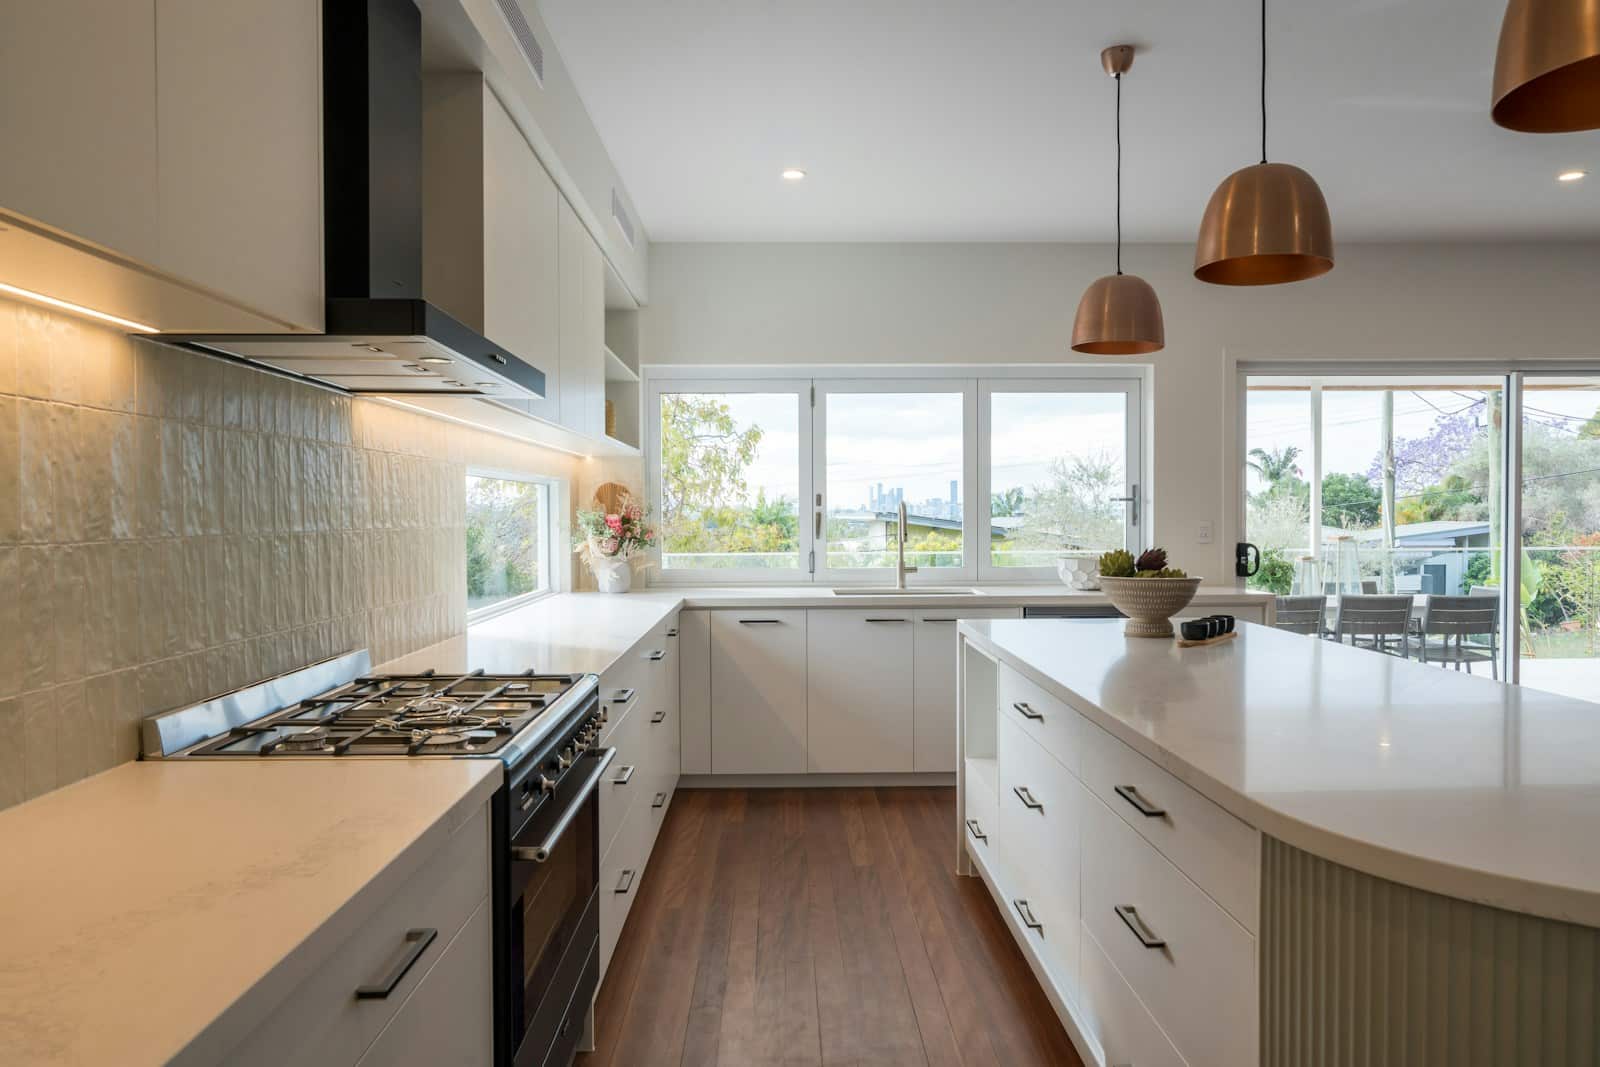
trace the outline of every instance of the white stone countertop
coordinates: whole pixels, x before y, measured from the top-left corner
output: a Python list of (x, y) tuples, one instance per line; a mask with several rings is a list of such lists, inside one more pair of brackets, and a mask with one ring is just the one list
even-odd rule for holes
[[(466, 633), (379, 665), (384, 671), (459, 670), (521, 671), (529, 668), (564, 673), (601, 673), (673, 611), (683, 608), (933, 608), (958, 611), (961, 606), (1016, 607), (1028, 604), (1068, 604), (1096, 606), (1108, 603), (1102, 592), (1075, 592), (1060, 585), (974, 585), (971, 592), (934, 595), (836, 595), (830, 587), (803, 586), (657, 587), (616, 595), (587, 592), (554, 595), (472, 625)], [(1257, 605), (1272, 599), (1272, 594), (1216, 586), (1200, 588), (1193, 603), (1215, 607)]]
[(961, 630), (973, 644), (1011, 666), (1247, 823), (1291, 845), (1379, 877), (1466, 900), (1591, 926), (1600, 924), (1600, 706), (1270, 628), (1242, 624), (1238, 640), (1185, 649), (1168, 640), (1126, 638), (1118, 621), (998, 620), (962, 622)]
[(218, 1062), (384, 898), (394, 891), (500, 783), (501, 764), (491, 760), (131, 762), (0, 813), (0, 1063), (162, 1065), (185, 1050), (197, 1062)]

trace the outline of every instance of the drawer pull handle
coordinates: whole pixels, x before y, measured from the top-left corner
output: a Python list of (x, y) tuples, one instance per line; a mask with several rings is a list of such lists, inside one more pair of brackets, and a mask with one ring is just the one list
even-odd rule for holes
[(974, 818), (970, 818), (966, 820), (966, 824), (973, 837), (980, 841), (988, 842), (988, 838), (982, 831), (979, 822)]
[(634, 688), (623, 688), (616, 691), (612, 697), (612, 703), (620, 705), (628, 703), (634, 698), (635, 692)]
[(663, 710), (659, 710), (653, 714), (650, 720), (652, 724), (660, 724), (666, 719), (666, 712)]
[(741, 625), (777, 625), (781, 624), (781, 620), (777, 619), (766, 619), (758, 618), (756, 619), (742, 619), (738, 620)]
[(633, 776), (635, 769), (635, 765), (627, 765), (619, 768), (619, 775), (610, 782), (614, 785), (627, 785)]
[(406, 947), (389, 973), (381, 980), (373, 984), (358, 986), (355, 992), (356, 999), (385, 999), (390, 995), (437, 936), (437, 930), (432, 928), (416, 928), (407, 931), (405, 935)]
[(1043, 926), (1034, 916), (1027, 900), (1019, 898), (1013, 899), (1012, 903), (1026, 927), (1039, 933), (1043, 937)]
[(1043, 721), (1045, 715), (1033, 709), (1027, 702), (1014, 702), (1012, 707), (1016, 710), (1026, 719), (1038, 721)]
[(1116, 913), (1133, 933), (1145, 949), (1165, 949), (1167, 942), (1154, 932), (1132, 906), (1119, 906), (1113, 907)]
[(654, 650), (649, 653), (647, 658), (651, 661), (654, 662), (663, 660), (666, 654), (664, 650)]
[(1165, 810), (1151, 803), (1140, 794), (1137, 787), (1132, 785), (1116, 785), (1113, 790), (1131, 805), (1143, 816), (1149, 818), (1163, 817), (1167, 814)]
[(668, 795), (664, 792), (657, 792), (653, 800), (652, 808), (659, 808), (664, 806)]
[(925, 623), (955, 623), (959, 620), (953, 617), (923, 617), (921, 621)]
[(1013, 790), (1026, 809), (1042, 812), (1044, 805), (1031, 795), (1031, 790), (1025, 786), (1014, 786)]
[(616, 894), (625, 894), (629, 892), (634, 881), (635, 871), (632, 869), (624, 869), (615, 890)]
[(670, 638), (676, 638), (679, 634), (679, 630), (675, 627), (665, 631), (665, 637)]
[(898, 624), (907, 622), (907, 618), (891, 617), (870, 617), (865, 620), (867, 623), (888, 624)]

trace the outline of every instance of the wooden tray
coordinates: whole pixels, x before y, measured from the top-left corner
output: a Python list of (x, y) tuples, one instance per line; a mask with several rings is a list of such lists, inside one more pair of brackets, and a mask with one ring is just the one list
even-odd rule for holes
[(1198, 640), (1190, 640), (1178, 635), (1176, 643), (1179, 647), (1193, 647), (1219, 644), (1234, 639), (1239, 633), (1235, 630), (1208, 639)]

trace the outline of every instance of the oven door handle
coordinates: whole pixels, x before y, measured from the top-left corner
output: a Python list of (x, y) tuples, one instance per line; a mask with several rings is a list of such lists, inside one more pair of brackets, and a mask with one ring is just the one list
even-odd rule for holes
[(616, 756), (616, 748), (593, 749), (594, 765), (585, 774), (578, 788), (578, 795), (558, 819), (541, 844), (537, 846), (514, 846), (511, 850), (512, 860), (528, 862), (544, 862), (558, 845), (562, 836), (596, 788), (605, 771)]

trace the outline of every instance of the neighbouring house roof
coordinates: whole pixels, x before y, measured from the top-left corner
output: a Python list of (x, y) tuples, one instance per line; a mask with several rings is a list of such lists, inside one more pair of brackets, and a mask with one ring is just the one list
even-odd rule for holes
[[(854, 521), (874, 521), (892, 525), (898, 521), (898, 512), (862, 510), (838, 511), (832, 513), (832, 518)], [(959, 532), (963, 526), (962, 520), (920, 515), (908, 512), (907, 525), (928, 529), (948, 530)], [(997, 538), (1004, 537), (1008, 532), (1006, 528), (997, 523), (991, 526), (991, 536)]]
[[(1481, 520), (1442, 520), (1425, 522), (1396, 524), (1395, 539), (1397, 546), (1420, 547), (1440, 546), (1445, 547), (1459, 547), (1464, 539), (1489, 533), (1489, 522)], [(1338, 527), (1324, 526), (1321, 531), (1325, 543), (1342, 536), (1352, 536), (1363, 545), (1382, 543), (1384, 533), (1381, 527), (1362, 530), (1350, 530)]]

